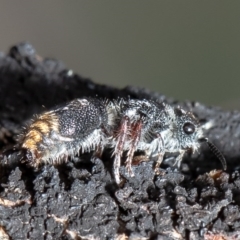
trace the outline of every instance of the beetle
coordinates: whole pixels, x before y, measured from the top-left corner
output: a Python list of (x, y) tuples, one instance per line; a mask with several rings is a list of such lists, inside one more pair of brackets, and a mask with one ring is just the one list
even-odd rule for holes
[(210, 148), (220, 160), (226, 170), (226, 162), (224, 157), (212, 142), (211, 142), (203, 135), (203, 128), (192, 112), (188, 112), (179, 107), (174, 107), (164, 102), (160, 103), (150, 100), (125, 99), (121, 98), (117, 100), (104, 100), (96, 98), (81, 98), (72, 101), (36, 116), (26, 128), (20, 138), (19, 143), (19, 147), (25, 151), (24, 159), (34, 166), (38, 166), (43, 163), (47, 163), (56, 164), (62, 161), (66, 161), (77, 154), (93, 151), (99, 155), (106, 148), (113, 148), (112, 154), (114, 158), (113, 169), (116, 182), (119, 184), (121, 180), (119, 171), (122, 157), (124, 152), (126, 152), (126, 168), (130, 176), (134, 176), (132, 169), (132, 162), (135, 152), (140, 151), (144, 151), (147, 157), (157, 157), (157, 161), (155, 169), (157, 170), (163, 159), (165, 153), (179, 153), (176, 162), (179, 166), (186, 151), (190, 149), (194, 152), (199, 149), (202, 142), (206, 142)]

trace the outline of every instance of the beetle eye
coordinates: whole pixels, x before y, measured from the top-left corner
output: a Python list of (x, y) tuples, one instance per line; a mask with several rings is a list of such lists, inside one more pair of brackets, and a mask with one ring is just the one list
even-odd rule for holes
[(189, 135), (195, 132), (195, 127), (192, 123), (188, 122), (184, 124), (183, 127), (184, 132)]

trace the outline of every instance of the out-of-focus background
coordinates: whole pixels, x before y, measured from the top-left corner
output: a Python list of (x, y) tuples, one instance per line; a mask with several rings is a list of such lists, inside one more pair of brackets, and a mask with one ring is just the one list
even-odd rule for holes
[(11, 45), (27, 40), (34, 46), (39, 54), (44, 57), (53, 57), (61, 60), (71, 69), (85, 77), (89, 77), (98, 83), (109, 84), (120, 87), (131, 85), (146, 87), (150, 89), (181, 100), (185, 99), (196, 100), (211, 105), (218, 105), (228, 108), (240, 108), (240, 1), (205, 0), (197, 1), (187, 0), (181, 1), (177, 0), (169, 1), (133, 0), (111, 1), (113, 0), (89, 1), (78, 0), (66, 1), (55, 0), (47, 1), (11, 1), (5, 0), (0, 2), (0, 51), (7, 51)]

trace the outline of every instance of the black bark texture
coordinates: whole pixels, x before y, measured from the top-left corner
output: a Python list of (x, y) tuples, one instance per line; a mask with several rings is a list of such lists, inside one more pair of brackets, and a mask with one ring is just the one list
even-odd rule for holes
[[(216, 107), (209, 107), (197, 102), (179, 102), (155, 92), (135, 87), (128, 87), (121, 89), (97, 84), (72, 72), (60, 61), (39, 57), (34, 49), (29, 43), (22, 43), (11, 48), (8, 54), (0, 53), (0, 239), (37, 239), (42, 240), (59, 239), (63, 240), (72, 239), (240, 239), (240, 175), (239, 171), (240, 149), (240, 111), (224, 111)], [(156, 176), (153, 171), (154, 161), (142, 162), (132, 167), (136, 177), (129, 177), (123, 164), (120, 170), (122, 175), (126, 180), (121, 186), (116, 185), (112, 173), (112, 166), (113, 160), (110, 153), (105, 151), (101, 160), (89, 154), (77, 156), (71, 161), (56, 166), (46, 165), (37, 170), (30, 167), (18, 160), (18, 152), (14, 147), (23, 127), (32, 116), (65, 102), (87, 96), (112, 99), (120, 97), (129, 97), (137, 99), (152, 99), (160, 102), (164, 101), (173, 105), (179, 105), (195, 114), (203, 124), (209, 121), (213, 122), (213, 127), (206, 131), (206, 135), (220, 150), (226, 158), (228, 167), (225, 173), (219, 161), (206, 146), (202, 146), (198, 154), (185, 156), (180, 169), (173, 165), (176, 156), (167, 156), (161, 167), (161, 173)]]

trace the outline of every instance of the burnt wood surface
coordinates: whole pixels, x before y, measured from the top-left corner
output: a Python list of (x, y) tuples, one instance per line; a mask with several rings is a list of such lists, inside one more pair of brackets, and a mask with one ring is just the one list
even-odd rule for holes
[[(240, 200), (240, 176), (239, 171), (240, 151), (240, 111), (224, 111), (217, 107), (209, 107), (197, 102), (179, 102), (155, 92), (135, 87), (127, 87), (123, 89), (118, 89), (110, 86), (100, 85), (78, 75), (65, 67), (63, 63), (57, 60), (39, 57), (34, 49), (29, 43), (22, 43), (11, 48), (8, 54), (0, 53), (0, 239), (59, 239), (63, 240), (72, 239), (240, 239), (240, 214), (239, 210)], [(142, 162), (133, 166), (135, 177), (129, 178), (123, 163), (120, 172), (126, 180), (120, 187), (115, 182), (112, 173), (113, 160), (109, 151), (105, 151), (101, 159), (94, 157), (90, 154), (81, 155), (68, 162), (56, 166), (46, 165), (36, 170), (19, 161), (19, 151), (13, 147), (22, 128), (33, 115), (40, 113), (57, 105), (84, 96), (114, 99), (120, 97), (129, 97), (137, 99), (152, 99), (160, 102), (164, 101), (174, 105), (179, 105), (188, 110), (193, 111), (201, 123), (212, 122), (213, 126), (205, 134), (220, 150), (226, 157), (228, 168), (223, 173), (221, 164), (206, 146), (202, 146), (198, 154), (190, 154), (185, 157), (179, 170), (174, 164), (175, 156), (167, 156), (161, 167), (159, 176), (153, 173), (154, 161)]]

